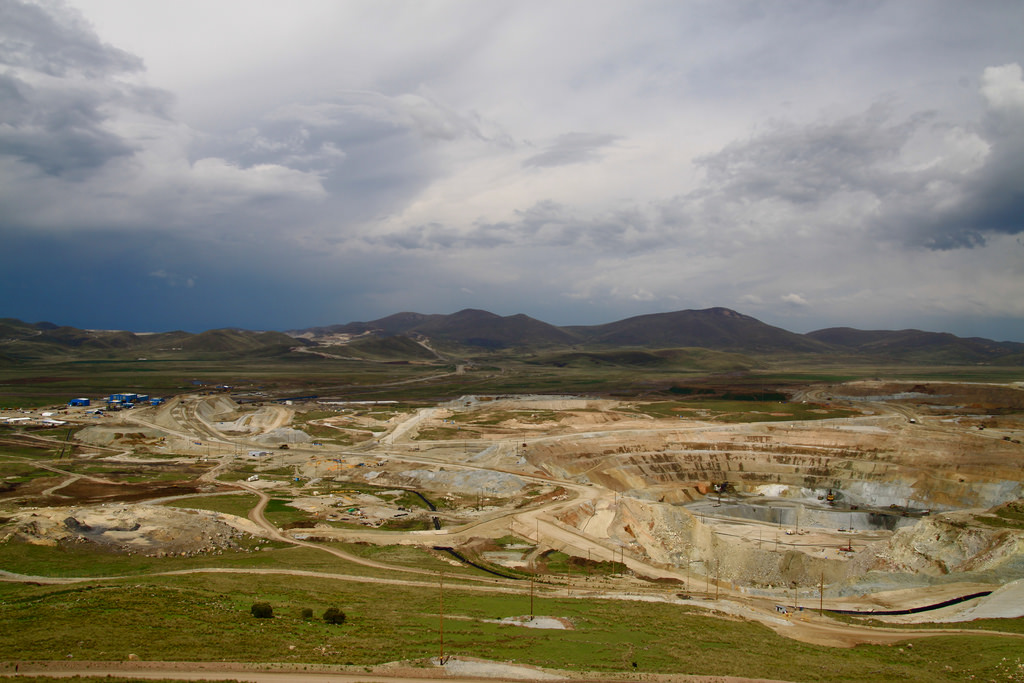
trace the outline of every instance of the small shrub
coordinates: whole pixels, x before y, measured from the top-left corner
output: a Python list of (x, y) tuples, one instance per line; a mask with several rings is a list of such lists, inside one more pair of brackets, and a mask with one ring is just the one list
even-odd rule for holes
[(346, 619), (345, 613), (341, 610), (332, 606), (324, 612), (323, 617), (324, 622), (330, 624), (337, 624), (339, 625), (344, 623)]
[(313, 616), (313, 610), (310, 608), (303, 608), (301, 611), (301, 618), (305, 620), (310, 620)]
[(265, 602), (252, 603), (251, 610), (252, 616), (259, 619), (268, 619), (273, 618), (273, 608), (269, 603)]

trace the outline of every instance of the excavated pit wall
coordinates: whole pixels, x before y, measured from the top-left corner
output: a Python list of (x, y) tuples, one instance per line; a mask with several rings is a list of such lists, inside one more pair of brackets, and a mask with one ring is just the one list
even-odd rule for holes
[[(995, 529), (965, 531), (934, 516), (921, 521), (916, 514), (989, 507), (1024, 496), (1024, 450), (1019, 445), (979, 434), (976, 430), (909, 424), (904, 418), (878, 417), (820, 423), (702, 426), (657, 431), (621, 430), (559, 436), (532, 442), (525, 456), (531, 464), (560, 476), (618, 491), (621, 503), (604, 530), (608, 538), (628, 551), (666, 566), (681, 567), (688, 563), (695, 573), (717, 575), (721, 580), (756, 588), (817, 585), (821, 581), (840, 591), (888, 573), (910, 582), (945, 580), (951, 572), (984, 572), (1000, 581), (1024, 573), (1024, 534)], [(739, 541), (720, 536), (680, 505), (704, 500), (722, 482), (746, 499), (730, 496), (716, 514), (793, 526), (799, 513), (802, 526), (896, 532), (847, 554), (821, 545), (816, 553)], [(824, 498), (830, 488), (836, 496), (836, 510), (806, 502)], [(901, 512), (885, 512), (895, 505)], [(764, 505), (755, 497), (764, 493)]]
[(605, 538), (627, 554), (667, 568), (691, 571), (690, 589), (699, 591), (714, 585), (714, 579), (747, 589), (787, 590), (790, 586), (817, 586), (822, 583), (834, 594), (854, 593), (880, 581), (891, 588), (957, 580), (1001, 583), (1024, 577), (1024, 531), (966, 525), (969, 513), (954, 513), (917, 520), (909, 520), (893, 534), (865, 545), (859, 543), (855, 554), (827, 548), (812, 552), (786, 545), (800, 542), (801, 536), (784, 536), (786, 544), (780, 546), (770, 538), (761, 542), (741, 542), (717, 532), (686, 508), (622, 496), (613, 504), (606, 502), (601, 510), (588, 501), (561, 512), (559, 522)]
[(822, 580), (834, 587), (855, 582), (878, 565), (878, 547), (867, 547), (852, 555), (814, 556), (795, 550), (777, 550), (768, 541), (761, 546), (738, 543), (717, 534), (688, 510), (682, 507), (621, 496), (613, 514), (602, 524), (593, 522), (601, 517), (589, 501), (559, 514), (559, 521), (592, 534), (603, 535), (627, 553), (661, 566), (689, 570), (696, 580), (691, 589), (702, 590), (715, 579), (738, 586), (769, 588), (786, 587), (792, 584), (817, 585)]
[(898, 506), (934, 510), (951, 510), (976, 507), (985, 508), (1024, 496), (1024, 450), (1020, 446), (971, 434), (897, 428), (882, 429), (877, 419), (861, 425), (801, 427), (751, 426), (658, 432), (621, 431), (547, 439), (532, 443), (526, 456), (531, 464), (560, 476), (593, 483), (650, 500), (679, 503), (697, 500), (712, 490), (712, 484), (727, 482), (738, 491), (751, 491), (767, 483), (822, 492), (834, 489), (841, 504), (876, 507)]
[(825, 509), (813, 507), (797, 502), (774, 500), (756, 501), (748, 502), (724, 502), (713, 511), (717, 515), (745, 519), (762, 523), (789, 527), (815, 527), (829, 529), (846, 528), (851, 529), (893, 531), (899, 528), (915, 525), (919, 518), (914, 516), (878, 511), (854, 511), (846, 509)]

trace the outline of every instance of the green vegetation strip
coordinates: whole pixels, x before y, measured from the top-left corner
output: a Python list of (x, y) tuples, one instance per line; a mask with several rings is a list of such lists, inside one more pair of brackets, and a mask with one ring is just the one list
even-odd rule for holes
[[(2, 586), (0, 615), (6, 627), (0, 633), (0, 659), (52, 659), (99, 660), (122, 659), (133, 653), (143, 660), (179, 660), (372, 665), (386, 661), (423, 660), (438, 653), (438, 589), (374, 584), (349, 584), (317, 577), (211, 575), (131, 579), (113, 584), (72, 586)], [(530, 595), (477, 595), (445, 587), (445, 653), (573, 670), (726, 675), (801, 681), (913, 681), (1008, 680), (1021, 670), (1020, 640), (1001, 636), (957, 635), (933, 637), (897, 646), (861, 646), (841, 650), (784, 639), (761, 625), (732, 618), (716, 618), (677, 605), (620, 601), (535, 598), (535, 613), (570, 619), (573, 630), (527, 629), (490, 621), (530, 613)], [(345, 625), (330, 625), (317, 618), (329, 607), (338, 607), (349, 616)], [(274, 619), (255, 619), (249, 614), (252, 603), (266, 601), (274, 608)], [(303, 610), (312, 610), (315, 618), (302, 618)]]
[(858, 415), (857, 411), (835, 408), (827, 408), (819, 405), (769, 401), (707, 399), (690, 401), (669, 401), (641, 403), (634, 407), (635, 411), (658, 418), (679, 417), (694, 419), (711, 419), (727, 423), (814, 420), (840, 418)]
[[(0, 681), (17, 681), (17, 683), (66, 683), (70, 680), (74, 683), (140, 683), (140, 679), (136, 677), (108, 676), (99, 677), (93, 676), (56, 677), (41, 675), (29, 675), (21, 674), (16, 677), (3, 676), (0, 672)], [(218, 676), (217, 672), (210, 672), (211, 679), (161, 679), (145, 678), (146, 683), (193, 683), (206, 681), (210, 682), (230, 680)]]
[[(889, 622), (870, 617), (836, 613), (825, 610), (829, 617), (837, 621), (854, 625), (888, 629), (919, 630), (960, 630), (964, 629), (1024, 634), (1024, 618), (1010, 619), (976, 619), (969, 622), (937, 622), (907, 623)], [(1024, 667), (1021, 674), (1024, 675)]]
[(166, 506), (190, 509), (197, 509), (223, 513), (245, 518), (250, 510), (256, 505), (259, 499), (256, 495), (245, 493), (208, 496), (201, 496), (184, 498), (169, 502)]
[(257, 539), (247, 539), (240, 550), (224, 550), (222, 554), (202, 554), (191, 557), (150, 557), (102, 551), (86, 546), (48, 547), (10, 541), (0, 545), (0, 559), (4, 570), (20, 575), (58, 578), (138, 576), (157, 573), (218, 568), (288, 571), (298, 570), (357, 576), (370, 576), (393, 579), (407, 579), (411, 576), (407, 572), (383, 570), (347, 561), (317, 548), (303, 547)]

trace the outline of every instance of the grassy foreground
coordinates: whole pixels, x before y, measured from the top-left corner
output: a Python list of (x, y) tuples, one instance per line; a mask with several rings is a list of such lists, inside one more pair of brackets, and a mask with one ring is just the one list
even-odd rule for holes
[[(74, 683), (139, 683), (140, 679), (131, 677), (85, 676), (63, 677), (19, 675), (17, 678), (0, 675), (0, 681), (16, 681), (20, 683), (66, 683), (70, 681)], [(218, 680), (214, 678), (208, 679), (147, 679), (147, 681), (156, 681), (156, 683), (196, 683), (204, 680), (212, 682)], [(222, 678), (219, 680), (231, 680)]]
[[(124, 660), (134, 653), (140, 660), (265, 662), (368, 665), (397, 660), (424, 660), (439, 653), (439, 588), (374, 584), (353, 584), (317, 578), (231, 574), (139, 578), (64, 586), (0, 584), (0, 660)], [(571, 619), (574, 630), (540, 630), (493, 623), (504, 617), (529, 614), (530, 596), (465, 592), (453, 586), (445, 589), (444, 653), (572, 670), (727, 675), (800, 681), (956, 681), (975, 676), (982, 680), (1019, 680), (1023, 659), (1020, 639), (962, 634), (922, 639), (900, 646), (863, 646), (840, 649), (809, 645), (782, 638), (760, 624), (729, 618), (713, 618), (691, 608), (667, 604), (537, 597), (534, 613)], [(317, 618), (329, 607), (340, 607), (349, 617), (344, 626), (329, 625)], [(256, 601), (268, 601), (274, 608), (274, 619), (254, 620), (248, 609)], [(314, 619), (302, 619), (304, 608), (313, 609)]]

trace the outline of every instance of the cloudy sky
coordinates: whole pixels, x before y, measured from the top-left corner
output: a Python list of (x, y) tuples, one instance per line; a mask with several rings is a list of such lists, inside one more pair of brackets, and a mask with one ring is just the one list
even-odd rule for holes
[(503, 315), (522, 313), (555, 324), (596, 324), (651, 312), (725, 306), (796, 332), (843, 325), (867, 329), (925, 329), (1024, 342), (1024, 4), (1017, 0), (702, 0), (640, 1), (254, 0), (0, 0), (0, 316), (86, 327), (155, 330), (214, 328), (285, 329), (372, 319), (402, 311), (449, 313), (472, 306)]

